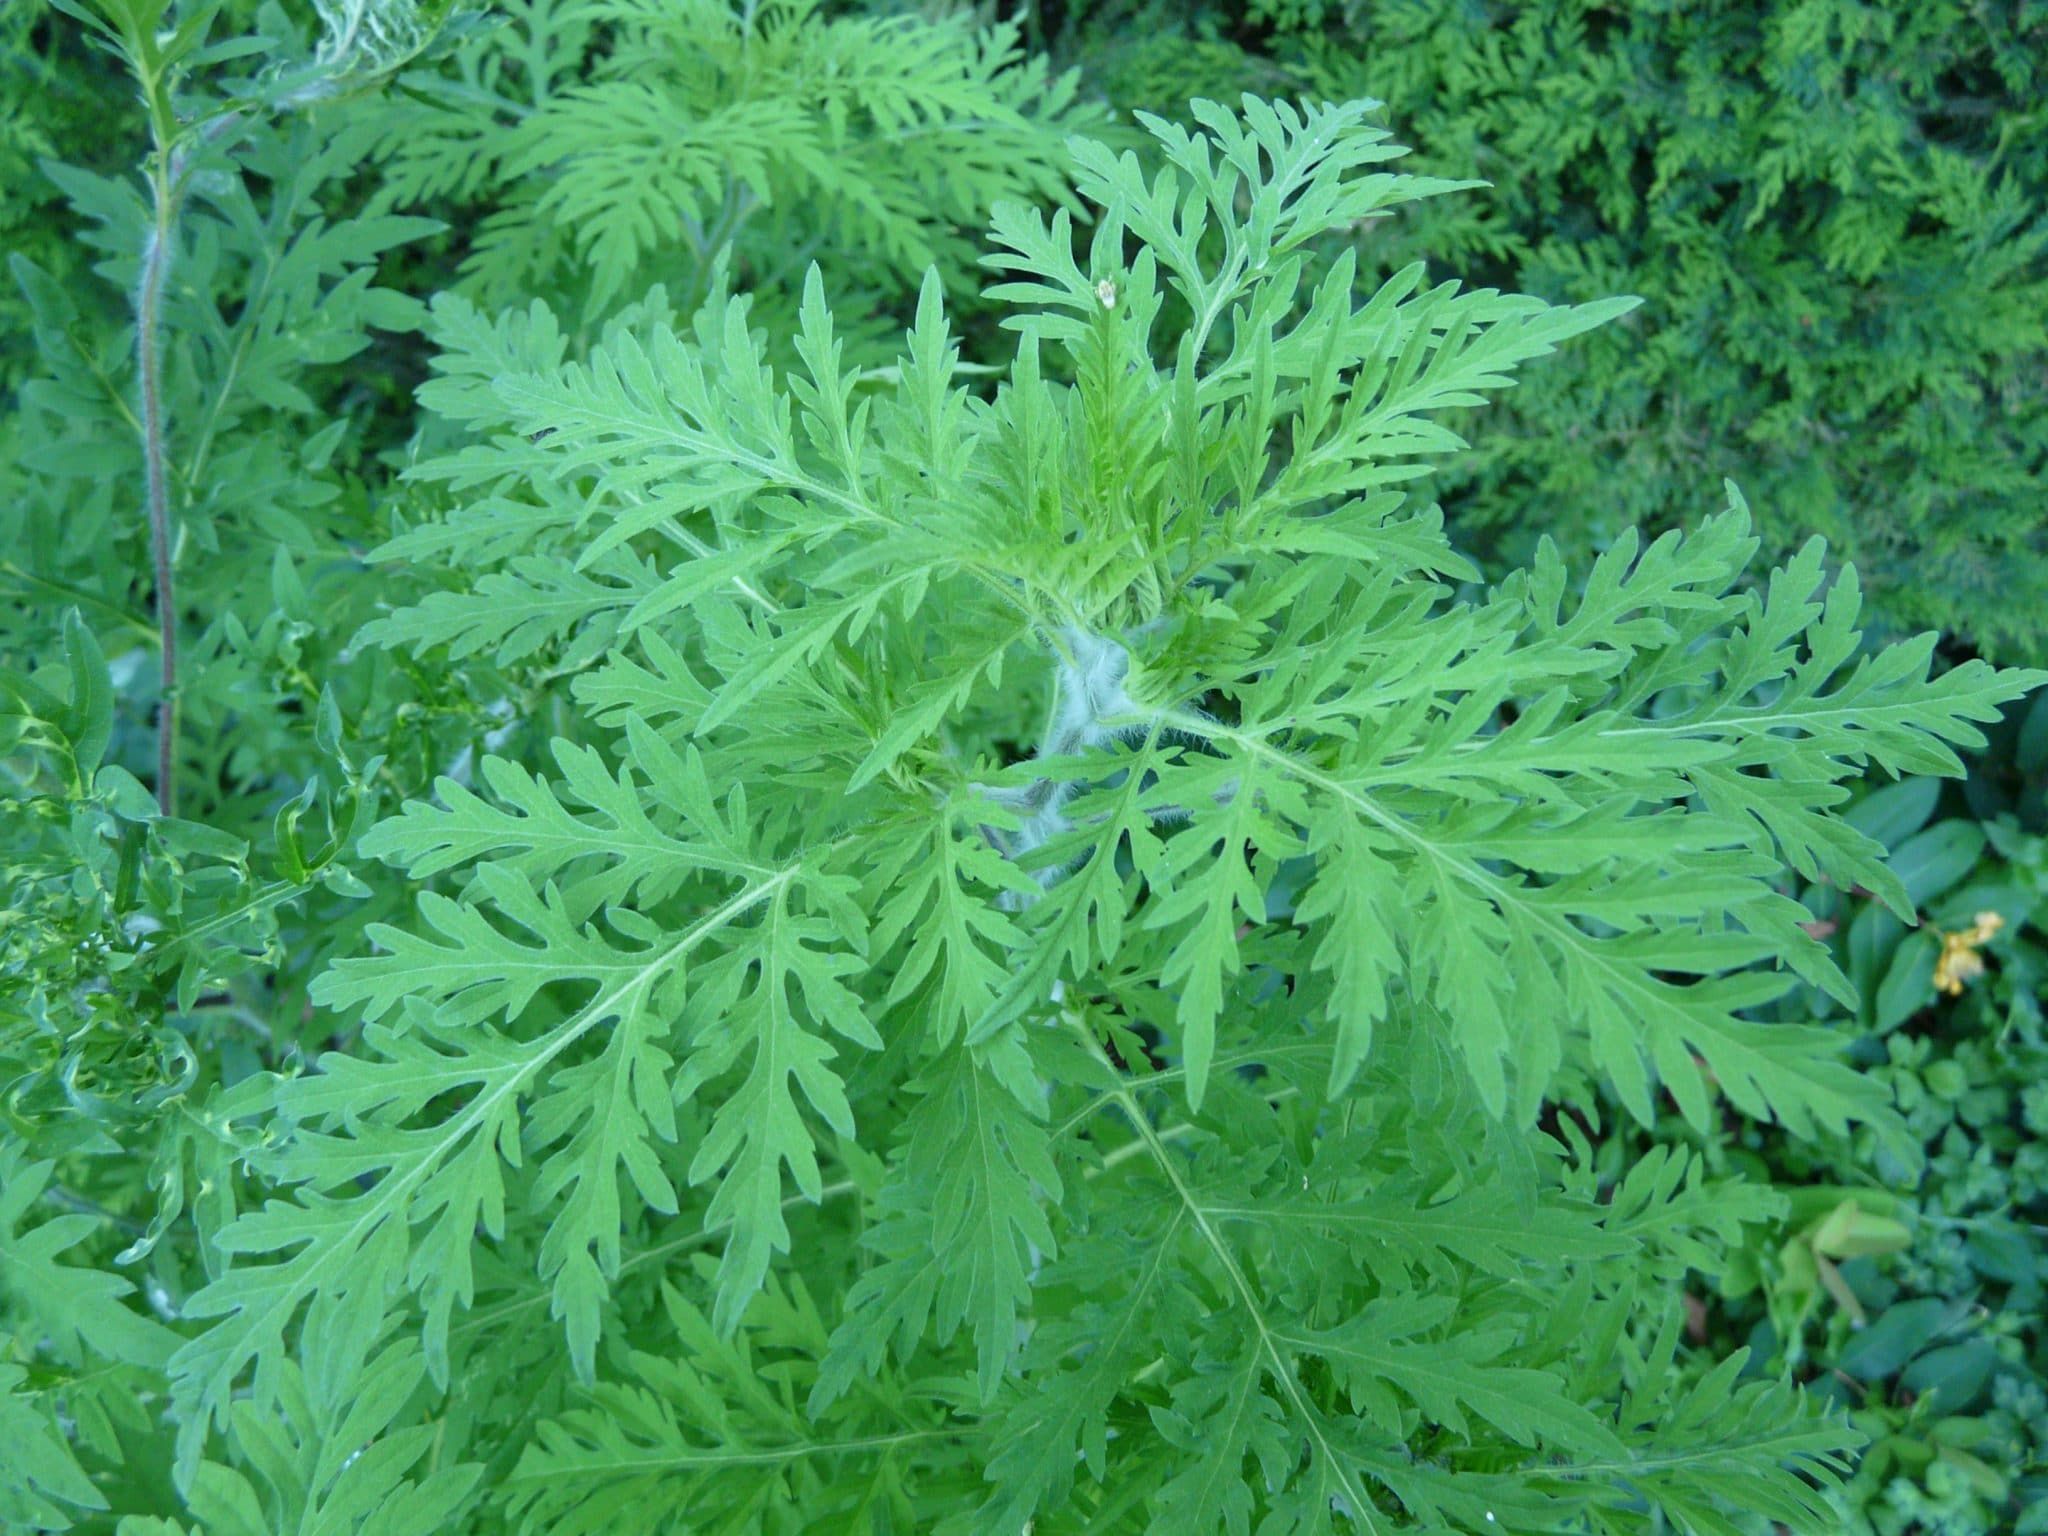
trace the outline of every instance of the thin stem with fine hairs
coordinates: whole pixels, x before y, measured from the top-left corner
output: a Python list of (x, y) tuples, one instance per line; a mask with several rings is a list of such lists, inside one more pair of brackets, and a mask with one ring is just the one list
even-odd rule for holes
[(141, 399), (147, 509), (154, 567), (154, 601), (160, 645), (161, 696), (158, 713), (158, 770), (156, 792), (161, 814), (174, 814), (177, 713), (177, 661), (176, 606), (172, 572), (169, 509), (158, 331), (163, 288), (171, 261), (176, 194), (173, 168), (161, 162), (152, 178), (155, 220), (145, 254), (137, 299), (137, 355)]
[[(163, 417), (160, 341), (162, 296), (174, 254), (178, 207), (189, 171), (191, 150), (173, 145), (167, 107), (156, 125), (157, 151), (149, 176), (154, 214), (136, 294), (137, 352), (147, 507), (154, 571), (154, 603), (160, 647), (161, 698), (158, 713), (157, 801), (162, 815), (175, 814), (177, 742), (177, 610), (173, 573), (166, 440)], [(199, 132), (200, 145), (223, 136), (241, 122), (245, 115), (237, 109), (216, 116)]]

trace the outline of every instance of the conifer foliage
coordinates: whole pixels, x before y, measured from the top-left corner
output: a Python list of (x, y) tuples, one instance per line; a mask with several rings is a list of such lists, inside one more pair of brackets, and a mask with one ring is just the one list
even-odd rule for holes
[[(714, 263), (687, 309), (657, 287), (588, 334), (541, 300), (495, 312), (453, 292), (436, 298), (407, 520), (368, 558), (397, 593), (354, 645), (416, 675), (491, 664), (553, 688), (546, 749), (467, 752), (374, 822), (341, 705), (321, 706), (320, 739), (356, 790), (318, 845), (280, 819), (278, 908), (319, 887), (372, 904), (374, 920), (311, 980), (304, 1045), (228, 1071), (163, 947), (130, 936), (114, 976), (8, 949), (0, 1055), (35, 1086), (0, 1129), (1, 1517), (53, 1530), (119, 1515), (122, 1532), (1290, 1532), (1825, 1531), (1857, 1434), (1788, 1385), (1682, 1348), (1679, 1281), (1714, 1274), (1781, 1202), (1666, 1146), (1603, 1186), (1585, 1140), (1603, 1086), (1646, 1126), (1670, 1103), (1698, 1128), (1741, 1114), (1804, 1136), (1865, 1126), (1907, 1155), (1902, 1127), (1825, 1028), (1758, 1016), (1803, 985), (1853, 998), (1786, 873), (1912, 906), (1875, 845), (1833, 814), (1857, 773), (1942, 773), (2039, 674), (1932, 665), (1934, 640), (1864, 647), (1856, 581), (1813, 546), (1761, 577), (1747, 506), (1731, 486), (1682, 533), (1623, 539), (1580, 570), (1545, 545), (1527, 570), (1485, 587), (1404, 485), (1465, 445), (1440, 422), (1631, 303), (1561, 306), (1403, 271), (1373, 289), (1326, 237), (1470, 186), (1405, 173), (1371, 106), (1244, 101), (1143, 122), (1145, 153), (1075, 139), (1068, 169), (994, 208), (985, 258), (1007, 350), (974, 370), (935, 266), (889, 368), (855, 367), (832, 283), (813, 266), (782, 337)], [(247, 878), (248, 850), (161, 815), (107, 752), (109, 669), (82, 618), (61, 661), (7, 683), (8, 768), (39, 829), (6, 878), (55, 930), (103, 922), (88, 896), (215, 866)], [(195, 1060), (160, 1076), (159, 1222), (116, 1262), (96, 1236), (151, 1196), (107, 1169), (108, 1132), (67, 1133), (62, 1064), (36, 1069), (53, 1014), (141, 976), (178, 1020), (150, 1038)], [(535, 202), (568, 221), (603, 293), (638, 268), (632, 227), (584, 223), (573, 155)], [(106, 1206), (57, 1177), (101, 1170)], [(165, 1194), (192, 1168), (192, 1213)]]

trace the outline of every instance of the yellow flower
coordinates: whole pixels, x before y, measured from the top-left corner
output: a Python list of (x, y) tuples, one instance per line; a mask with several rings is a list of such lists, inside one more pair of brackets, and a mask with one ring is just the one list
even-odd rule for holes
[(1985, 968), (1984, 959), (1976, 952), (2004, 926), (2004, 918), (1994, 910), (1976, 913), (1972, 929), (1942, 934), (1942, 950), (1935, 967), (1934, 982), (1939, 991), (1950, 996), (1960, 995), (1966, 984), (1981, 975)]

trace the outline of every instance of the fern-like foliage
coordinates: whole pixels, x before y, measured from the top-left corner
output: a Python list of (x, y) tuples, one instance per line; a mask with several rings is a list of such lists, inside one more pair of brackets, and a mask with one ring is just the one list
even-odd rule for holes
[(1082, 63), (1089, 84), (1117, 103), (1176, 114), (1188, 95), (1371, 93), (1434, 173), (1487, 177), (1497, 195), (1440, 204), (1359, 247), (1375, 276), (1409, 261), (1561, 300), (1631, 291), (1646, 301), (1631, 320), (1588, 340), (1576, 365), (1529, 377), (1433, 485), (1462, 544), (1512, 567), (1547, 533), (1574, 555), (1601, 548), (1623, 528), (1689, 525), (1703, 473), (1733, 475), (1756, 500), (1765, 555), (1775, 564), (1817, 531), (1864, 579), (1870, 624), (1892, 638), (1936, 626), (2001, 659), (2040, 664), (2048, 651), (2048, 549), (2039, 514), (2048, 464), (2048, 224), (2048, 159), (2025, 151), (2042, 133), (2048, 18), (2038, 7), (1932, 0), (1902, 8), (1842, 0), (1712, 0), (1675, 11), (1539, 0), (1464, 8), (1396, 0), (1077, 0), (1040, 9), (1039, 44)]
[(74, 1517), (107, 1507), (107, 1501), (80, 1464), (71, 1433), (101, 1455), (118, 1444), (121, 1434), (148, 1433), (148, 1416), (136, 1399), (150, 1390), (179, 1339), (165, 1324), (124, 1304), (133, 1284), (64, 1257), (99, 1226), (93, 1215), (75, 1211), (31, 1224), (33, 1209), (52, 1183), (51, 1162), (30, 1163), (12, 1146), (0, 1149), (0, 1296), (11, 1331), (18, 1328), (40, 1356), (43, 1369), (35, 1375), (10, 1359), (16, 1339), (0, 1332), (0, 1431), (6, 1432), (6, 1453), (0, 1456), (0, 1517), (11, 1530), (63, 1529)]
[[(307, 1347), (353, 1316), (355, 1350), (320, 1350), (329, 1395), (392, 1306), (415, 1314), (430, 1383), (511, 1394), (465, 1333), (471, 1308), (556, 1320), (555, 1366), (531, 1368), (539, 1426), (492, 1488), (522, 1529), (616, 1531), (700, 1524), (783, 1530), (1735, 1531), (1739, 1511), (1824, 1530), (1822, 1494), (1855, 1435), (1775, 1385), (1680, 1368), (1665, 1276), (1710, 1268), (1767, 1199), (1707, 1194), (1684, 1159), (1646, 1165), (1603, 1205), (1569, 1136), (1536, 1129), (1546, 1103), (1597, 1077), (1646, 1122), (1665, 1095), (1700, 1128), (1733, 1111), (1806, 1131), (1893, 1123), (1826, 1031), (1752, 1016), (1800, 983), (1847, 987), (1779, 884), (1786, 867), (1905, 902), (1876, 847), (1831, 816), (1858, 771), (1948, 772), (1995, 711), (2041, 678), (1972, 663), (1930, 678), (1931, 639), (1874, 653), (1859, 646), (1856, 584), (1808, 548), (1756, 590), (1739, 584), (1756, 545), (1739, 495), (1688, 534), (1619, 542), (1575, 581), (1555, 553), (1487, 591), (1399, 486), (1462, 445), (1432, 413), (1475, 404), (1626, 302), (1566, 308), (1404, 273), (1361, 300), (1351, 257), (1315, 262), (1317, 238), (1459, 186), (1401, 174), (1366, 105), (1195, 104), (1196, 132), (1148, 121), (1164, 168), (1082, 143), (1074, 171), (1094, 224), (1084, 251), (1067, 212), (998, 208), (991, 256), (1016, 356), (993, 393), (969, 388), (936, 273), (887, 378), (856, 372), (820, 274), (805, 284), (790, 371), (774, 368), (746, 299), (716, 290), (683, 321), (656, 295), (572, 357), (553, 318), (440, 303), (441, 374), (426, 397), (469, 429), (469, 445), (416, 467), (459, 507), (385, 552), (435, 547), (468, 583), (380, 619), (365, 643), (537, 653), (573, 670), (582, 716), (544, 764), (491, 759), (374, 830), (362, 847), (425, 885), (417, 918), (326, 970), (313, 996), (362, 1032), (300, 1074), (250, 1076), (209, 1108), (279, 1195), (220, 1234), (227, 1266), (185, 1303), (207, 1326), (171, 1362), (188, 1477), (212, 1426), (293, 1403)], [(665, 1273), (665, 1325), (635, 1304), (678, 1246), (717, 1250)]]
[(1065, 198), (1063, 138), (1103, 117), (1077, 99), (1075, 79), (1021, 54), (1014, 25), (977, 30), (962, 16), (830, 15), (817, 0), (516, 0), (502, 19), (387, 111), (388, 197), (413, 201), (454, 193), (480, 201), (468, 274), (474, 289), (490, 299), (530, 293), (539, 278), (564, 278), (602, 311), (658, 273), (693, 271), (702, 279), (722, 255), (751, 259), (757, 279), (793, 278), (814, 257), (897, 271), (911, 281), (935, 260), (959, 282), (972, 266), (972, 232), (997, 198)]

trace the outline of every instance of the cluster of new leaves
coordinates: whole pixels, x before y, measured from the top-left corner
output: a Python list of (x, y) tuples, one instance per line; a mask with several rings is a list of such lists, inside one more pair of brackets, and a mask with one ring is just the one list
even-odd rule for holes
[(520, 0), (436, 73), (422, 72), (385, 112), (389, 199), (444, 203), (450, 193), (479, 202), (467, 274), (471, 291), (495, 302), (531, 294), (543, 280), (584, 293), (592, 310), (607, 311), (654, 276), (708, 282), (713, 265), (735, 254), (768, 287), (817, 258), (866, 279), (878, 268), (910, 281), (936, 260), (960, 288), (971, 266), (973, 233), (997, 198), (1065, 198), (1063, 139), (1102, 117), (1076, 99), (1073, 76), (1052, 76), (1043, 57), (1023, 58), (1014, 25), (977, 30), (962, 16), (824, 15), (817, 0)]
[[(527, 1366), (543, 1421), (495, 1489), (526, 1529), (614, 1531), (693, 1521), (781, 1529), (1395, 1530), (1737, 1530), (1738, 1511), (1823, 1529), (1822, 1485), (1853, 1436), (1770, 1385), (1677, 1370), (1669, 1277), (1714, 1265), (1757, 1199), (1704, 1186), (1682, 1158), (1649, 1161), (1604, 1205), (1563, 1144), (1533, 1128), (1546, 1097), (1593, 1074), (1645, 1121), (1665, 1094), (1700, 1127), (1731, 1108), (1803, 1131), (1885, 1119), (1826, 1031), (1748, 1017), (1801, 982), (1847, 987), (1778, 884), (1784, 868), (1901, 899), (1873, 844), (1830, 815), (1858, 771), (1954, 772), (1953, 749), (2038, 678), (1972, 663), (1929, 679), (1931, 643), (1862, 651), (1855, 584), (1808, 549), (1759, 589), (1740, 584), (1755, 544), (1739, 499), (1688, 536), (1621, 540), (1576, 584), (1553, 552), (1498, 588), (1452, 600), (1466, 565), (1397, 487), (1463, 444), (1435, 420), (1626, 304), (1564, 308), (1402, 273), (1361, 301), (1352, 259), (1311, 260), (1318, 239), (1458, 185), (1400, 174), (1366, 104), (1296, 109), (1247, 98), (1241, 113), (1197, 102), (1198, 132), (1150, 121), (1162, 168), (1082, 142), (1074, 157), (1095, 230), (1083, 262), (1068, 215), (1005, 205), (994, 224), (1016, 358), (992, 396), (966, 387), (936, 274), (886, 378), (852, 370), (820, 276), (806, 284), (789, 373), (774, 370), (746, 300), (716, 290), (684, 324), (656, 294), (575, 353), (543, 306), (492, 320), (458, 299), (436, 308), (446, 358), (425, 397), (474, 441), (415, 470), (458, 507), (384, 552), (438, 551), (461, 584), (380, 619), (365, 641), (553, 657), (582, 712), (544, 764), (490, 757), (367, 835), (362, 848), (426, 886), (415, 925), (372, 928), (376, 953), (337, 962), (313, 993), (362, 1032), (301, 1074), (251, 1076), (210, 1106), (222, 1124), (264, 1128), (247, 1166), (286, 1191), (220, 1234), (233, 1260), (184, 1304), (203, 1331), (171, 1363), (188, 1477), (210, 1429), (287, 1402), (312, 1339), (329, 1396), (398, 1304), (417, 1319), (427, 1381), (464, 1391), (480, 1364), (466, 1318), (547, 1308), (585, 1405), (552, 1407), (559, 1371)], [(668, 1327), (649, 1339), (646, 1286), (659, 1254), (719, 1249), (666, 1275)]]

